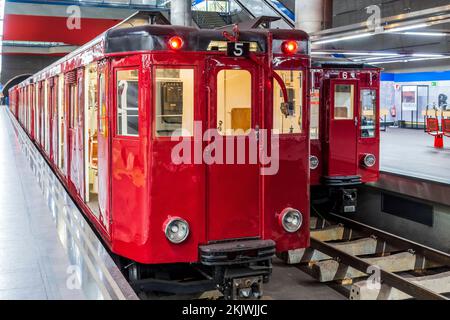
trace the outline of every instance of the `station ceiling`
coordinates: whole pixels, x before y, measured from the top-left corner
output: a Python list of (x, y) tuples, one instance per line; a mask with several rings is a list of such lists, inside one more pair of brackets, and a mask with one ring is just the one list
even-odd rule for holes
[[(413, 0), (373, 0), (369, 1), (349, 0), (334, 0), (333, 5), (332, 29), (317, 33), (315, 51), (322, 52), (352, 53), (344, 57), (372, 62), (381, 62), (380, 66), (390, 71), (415, 71), (448, 70), (450, 63), (449, 57), (450, 53), (450, 0), (429, 0), (425, 1)], [(378, 7), (381, 18), (380, 26), (386, 29), (374, 34), (373, 30), (368, 30), (367, 23), (371, 24), (370, 18)], [(375, 52), (384, 53), (395, 53), (398, 55), (386, 56), (376, 56)], [(331, 38), (341, 38), (341, 41), (323, 41)], [(358, 52), (371, 52), (371, 55), (357, 55)]]

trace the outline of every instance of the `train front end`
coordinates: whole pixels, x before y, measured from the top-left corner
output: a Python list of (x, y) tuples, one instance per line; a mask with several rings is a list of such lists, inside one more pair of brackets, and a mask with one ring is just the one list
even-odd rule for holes
[[(130, 81), (138, 81), (138, 111), (139, 139), (131, 141), (113, 141), (112, 177), (113, 181), (112, 210), (113, 251), (135, 262), (128, 265), (130, 277), (137, 289), (183, 292), (207, 287), (211, 284), (222, 292), (227, 299), (258, 298), (262, 296), (262, 284), (270, 279), (275, 253), (309, 247), (309, 122), (307, 85), (310, 62), (308, 35), (301, 31), (257, 29), (202, 30), (172, 26), (146, 26), (136, 30), (110, 32), (107, 47), (111, 48), (124, 36), (130, 44), (133, 37), (145, 37), (147, 42), (141, 41), (147, 47), (130, 51), (148, 51), (127, 57), (119, 56), (111, 61), (118, 83), (124, 89), (119, 92), (122, 103), (127, 104), (126, 92), (131, 85)], [(174, 281), (182, 266), (190, 266), (205, 278), (188, 286), (178, 278)], [(155, 278), (163, 265), (176, 272), (165, 276), (165, 283)], [(133, 80), (118, 80), (123, 70), (126, 77), (131, 69), (134, 75)], [(141, 150), (146, 150), (148, 156), (142, 156)]]

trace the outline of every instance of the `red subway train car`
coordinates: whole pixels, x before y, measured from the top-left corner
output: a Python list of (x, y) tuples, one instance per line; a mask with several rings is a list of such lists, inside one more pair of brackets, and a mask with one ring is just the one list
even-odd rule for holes
[[(270, 279), (271, 259), (277, 253), (309, 246), (309, 114), (308, 87), (310, 63), (308, 34), (298, 30), (256, 29), (201, 30), (194, 28), (168, 25), (160, 15), (139, 13), (10, 90), (11, 109), (118, 261), (132, 284), (139, 290), (177, 292), (188, 292), (211, 285), (220, 289), (227, 298), (260, 297), (262, 283)], [(188, 268), (193, 272), (184, 278), (200, 278), (187, 284), (179, 278)]]
[(372, 66), (350, 62), (326, 60), (322, 61), (313, 61), (311, 72), (310, 128), (311, 150), (310, 160), (311, 176), (311, 186), (322, 186), (331, 191), (339, 212), (354, 212), (356, 208), (357, 191), (354, 187), (364, 183), (377, 181), (379, 177), (379, 165), (380, 119), (379, 115), (380, 69)]

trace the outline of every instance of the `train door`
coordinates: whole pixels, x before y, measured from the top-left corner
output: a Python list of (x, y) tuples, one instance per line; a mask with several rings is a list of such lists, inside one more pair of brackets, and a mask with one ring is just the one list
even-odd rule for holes
[(35, 108), (34, 89), (34, 85), (32, 84), (29, 86), (30, 90), (30, 101), (31, 119), (31, 123), (30, 134), (32, 138), (33, 139), (34, 139), (35, 133)]
[(225, 57), (221, 58), (215, 57), (208, 60), (207, 65), (209, 128), (211, 133), (214, 137), (209, 136), (210, 143), (216, 140), (224, 142), (222, 144), (214, 142), (217, 148), (213, 151), (204, 153), (204, 160), (207, 166), (207, 236), (209, 241), (222, 239), (249, 238), (260, 236), (261, 213), (260, 208), (260, 167), (258, 163), (258, 150), (255, 131), (261, 126), (261, 100), (259, 88), (264, 85), (260, 81), (260, 70), (252, 61)]
[(50, 152), (52, 161), (56, 164), (58, 163), (58, 77), (56, 76), (50, 81), (52, 82), (51, 93), (51, 121), (50, 125), (51, 131), (51, 139)]
[(38, 83), (38, 99), (37, 97), (38, 105), (37, 103), (38, 111), (38, 142), (41, 147), (43, 147), (44, 143), (43, 137), (44, 137), (43, 131), (44, 121), (44, 112), (43, 114), (44, 106), (44, 82), (42, 81)]
[(97, 78), (98, 90), (98, 115), (97, 156), (98, 169), (97, 172), (97, 180), (98, 188), (97, 192), (98, 202), (98, 220), (103, 223), (104, 227), (109, 231), (110, 203), (110, 144), (109, 109), (109, 89), (108, 85), (109, 81), (109, 65), (107, 61), (103, 61), (98, 64), (98, 74)]
[(131, 218), (131, 214), (143, 214), (147, 208), (146, 177), (146, 163), (145, 131), (145, 127), (142, 122), (145, 106), (142, 102), (143, 97), (139, 85), (142, 77), (141, 70), (141, 55), (136, 55), (112, 62), (113, 92), (110, 96), (113, 98), (112, 109), (113, 119), (112, 123), (111, 164), (111, 192), (112, 216), (116, 212), (121, 212), (117, 216), (117, 226), (128, 222), (119, 219)]
[(83, 176), (84, 172), (83, 157), (83, 134), (83, 92), (83, 69), (79, 69), (66, 74), (66, 83), (68, 95), (69, 120), (68, 133), (68, 170), (69, 184), (82, 198), (84, 194), (84, 180)]
[(47, 103), (48, 130), (47, 147), (49, 157), (52, 162), (53, 158), (53, 149), (52, 145), (53, 135), (53, 129), (52, 127), (54, 110), (53, 112), (53, 103), (54, 79), (51, 77), (48, 81)]
[(357, 81), (343, 80), (330, 80), (330, 89), (331, 109), (329, 123), (329, 142), (328, 167), (329, 169), (328, 176), (352, 176), (356, 175), (357, 169), (357, 134), (359, 119), (358, 97), (357, 96), (358, 88)]
[(98, 220), (100, 217), (98, 199), (98, 120), (99, 99), (98, 98), (98, 82), (97, 62), (89, 64), (86, 68), (84, 89), (85, 91), (84, 118), (85, 122), (84, 139), (85, 143), (84, 156), (85, 176), (85, 201)]
[(64, 83), (66, 78), (62, 75), (59, 75), (58, 80), (58, 117), (57, 121), (58, 125), (58, 166), (65, 176), (67, 175), (66, 162), (66, 155), (67, 125), (66, 121), (67, 117), (67, 113), (65, 99), (66, 99), (65, 90), (66, 89)]

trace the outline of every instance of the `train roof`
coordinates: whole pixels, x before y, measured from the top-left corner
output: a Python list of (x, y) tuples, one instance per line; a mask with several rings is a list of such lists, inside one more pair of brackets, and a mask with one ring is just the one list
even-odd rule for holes
[[(181, 36), (185, 43), (182, 51), (207, 51), (212, 41), (229, 41), (224, 35), (224, 31), (232, 30), (232, 26), (226, 26), (220, 29), (200, 29), (192, 27), (178, 26), (171, 25), (161, 12), (155, 11), (139, 11), (103, 33), (91, 41), (55, 62), (24, 81), (19, 86), (25, 85), (36, 82), (63, 72), (67, 72), (80, 66), (88, 64), (107, 55), (112, 55), (116, 53), (166, 50), (168, 41), (173, 35)], [(273, 20), (272, 17), (259, 17), (250, 23), (239, 24), (243, 29), (239, 31), (239, 41), (252, 42), (258, 43), (258, 52), (266, 52), (269, 32), (274, 39), (286, 40), (309, 41), (309, 36), (305, 31), (290, 29), (268, 29), (258, 28), (261, 23)]]
[(312, 62), (312, 68), (343, 69), (376, 69), (380, 70), (383, 69), (379, 67), (374, 65), (364, 63), (354, 62), (349, 60), (333, 58), (327, 59), (320, 58), (322, 59), (313, 59)]
[[(170, 25), (143, 25), (137, 27), (113, 29), (107, 31), (105, 38), (105, 53), (133, 52), (134, 51), (155, 51), (167, 49), (167, 41), (173, 36), (179, 36), (183, 38), (185, 44), (182, 51), (207, 51), (210, 47), (211, 41), (229, 41), (223, 34), (224, 30), (212, 29), (199, 29), (191, 27), (176, 26)], [(302, 31), (298, 30), (272, 29), (248, 29), (239, 31), (239, 41), (258, 43), (258, 47), (261, 52), (267, 52), (267, 36), (270, 32), (274, 39), (287, 39), (301, 41), (308, 40), (308, 35)]]

